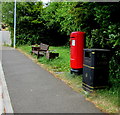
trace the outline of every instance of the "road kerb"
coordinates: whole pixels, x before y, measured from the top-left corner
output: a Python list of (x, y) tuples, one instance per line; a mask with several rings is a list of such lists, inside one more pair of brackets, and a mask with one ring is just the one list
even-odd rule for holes
[(0, 105), (1, 105), (0, 109), (1, 111), (0, 112), (4, 112), (3, 113), (5, 112), (6, 113), (14, 113), (11, 102), (8, 90), (7, 85), (6, 83), (4, 74), (1, 62), (0, 60), (0, 78), (1, 82), (0, 89)]
[(2, 84), (0, 80), (0, 115), (4, 112), (4, 110), (3, 107), (4, 109), (3, 105), (3, 101), (2, 88)]

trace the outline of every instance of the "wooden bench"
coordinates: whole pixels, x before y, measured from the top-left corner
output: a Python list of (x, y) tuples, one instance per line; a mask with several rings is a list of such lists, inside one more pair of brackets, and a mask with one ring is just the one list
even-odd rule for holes
[(49, 45), (41, 43), (40, 44), (39, 46), (32, 46), (32, 49), (31, 54), (36, 54), (37, 56), (38, 59), (39, 57), (40, 56), (45, 56), (47, 51), (48, 51), (49, 47)]

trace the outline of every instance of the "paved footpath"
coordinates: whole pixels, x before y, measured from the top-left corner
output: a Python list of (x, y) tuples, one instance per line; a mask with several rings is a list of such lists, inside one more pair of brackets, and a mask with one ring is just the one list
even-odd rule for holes
[(12, 106), (14, 111), (14, 113), (101, 113), (99, 109), (97, 108), (91, 103), (85, 100), (83, 96), (78, 93), (73, 91), (71, 88), (48, 72), (35, 63), (27, 57), (18, 51), (13, 49), (14, 48), (3, 47), (2, 50), (2, 64), (9, 93), (11, 101)]

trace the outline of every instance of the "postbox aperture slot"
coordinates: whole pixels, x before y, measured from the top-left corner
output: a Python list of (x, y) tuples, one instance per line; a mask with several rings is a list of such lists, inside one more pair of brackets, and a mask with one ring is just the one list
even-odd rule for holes
[(85, 52), (85, 57), (90, 58), (91, 58), (91, 56), (90, 52), (85, 51), (87, 52)]

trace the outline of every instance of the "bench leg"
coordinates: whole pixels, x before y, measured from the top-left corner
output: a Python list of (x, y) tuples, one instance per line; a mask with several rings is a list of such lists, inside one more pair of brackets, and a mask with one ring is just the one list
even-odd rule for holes
[(33, 54), (32, 50), (31, 52), (31, 56)]
[(39, 58), (39, 52), (38, 50), (37, 59)]

